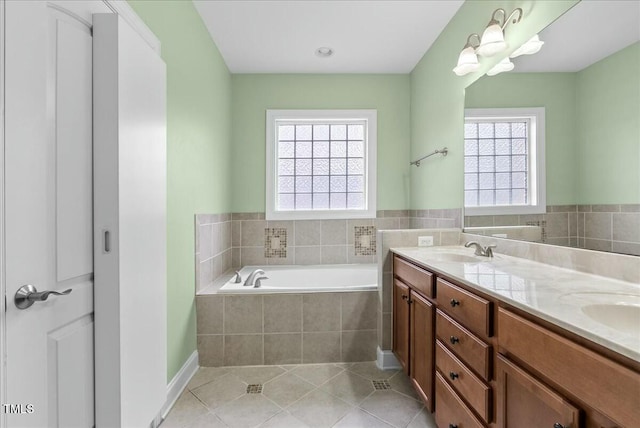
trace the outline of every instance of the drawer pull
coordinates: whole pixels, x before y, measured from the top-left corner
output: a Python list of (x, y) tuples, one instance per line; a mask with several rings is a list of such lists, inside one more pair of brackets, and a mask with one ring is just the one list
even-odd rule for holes
[[(451, 372), (450, 371), (449, 376), (452, 381), (459, 377), (459, 375), (457, 373)], [(553, 427), (556, 428), (558, 427)]]
[(454, 344), (459, 343), (459, 338), (455, 336), (451, 336), (450, 339), (451, 344), (456, 345)]
[(450, 301), (450, 305), (453, 307), (455, 307), (461, 304), (460, 303), (459, 301), (455, 299), (451, 299)]
[(554, 422), (553, 428), (565, 428), (565, 426), (560, 423), (556, 422), (555, 424)]
[(458, 425), (456, 424), (449, 424), (449, 428), (458, 428)]

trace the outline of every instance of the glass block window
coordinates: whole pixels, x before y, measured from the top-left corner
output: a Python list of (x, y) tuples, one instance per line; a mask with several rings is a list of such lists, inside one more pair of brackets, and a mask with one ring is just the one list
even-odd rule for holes
[(372, 211), (375, 217), (375, 195), (371, 192), (375, 187), (375, 134), (375, 115), (370, 111), (361, 112), (347, 111), (279, 111), (269, 110), (267, 142), (269, 154), (267, 168), (267, 216), (272, 219), (333, 218), (348, 218), (370, 216)]
[(544, 165), (543, 152), (544, 132), (540, 133), (539, 127), (544, 118), (539, 118), (540, 113), (523, 115), (521, 109), (499, 109), (491, 116), (492, 109), (482, 109), (480, 115), (478, 110), (467, 110), (464, 127), (464, 202), (467, 215), (506, 214), (544, 212), (544, 206), (539, 206), (544, 198), (544, 171), (539, 170)]

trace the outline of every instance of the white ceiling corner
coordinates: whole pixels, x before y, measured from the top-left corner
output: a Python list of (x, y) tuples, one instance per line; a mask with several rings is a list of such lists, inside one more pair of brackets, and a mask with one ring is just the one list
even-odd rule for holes
[[(464, 0), (391, 0), (387, 1), (347, 0), (194, 0), (195, 6), (232, 73), (410, 73), (462, 4)], [(335, 52), (330, 58), (321, 58), (315, 55), (315, 50), (322, 46), (331, 47)]]

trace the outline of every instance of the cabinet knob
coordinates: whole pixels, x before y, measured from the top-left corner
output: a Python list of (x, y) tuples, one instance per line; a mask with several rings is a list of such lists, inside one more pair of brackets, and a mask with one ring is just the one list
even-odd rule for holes
[(408, 299), (408, 295), (404, 295), (404, 294), (400, 297), (404, 300), (407, 300)]
[(459, 375), (457, 373), (451, 372), (450, 371), (449, 376), (452, 381), (459, 377)]
[(451, 299), (450, 304), (453, 307), (460, 305), (460, 302), (455, 299)]
[(458, 425), (456, 424), (449, 424), (449, 428), (458, 428)]
[(451, 336), (450, 339), (451, 344), (454, 344), (459, 343), (459, 338), (455, 337), (456, 336)]
[(553, 428), (565, 428), (565, 426), (558, 422), (556, 422), (555, 424), (554, 422)]

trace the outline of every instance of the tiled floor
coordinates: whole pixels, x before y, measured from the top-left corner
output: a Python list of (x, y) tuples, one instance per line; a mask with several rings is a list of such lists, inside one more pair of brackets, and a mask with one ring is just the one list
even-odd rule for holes
[(162, 424), (160, 428), (235, 428), (255, 427), (286, 428), (326, 427), (345, 428), (419, 428), (436, 428), (431, 415), (425, 410), (404, 373), (396, 370), (382, 371), (377, 369), (374, 362), (347, 363), (275, 366), (200, 368)]

